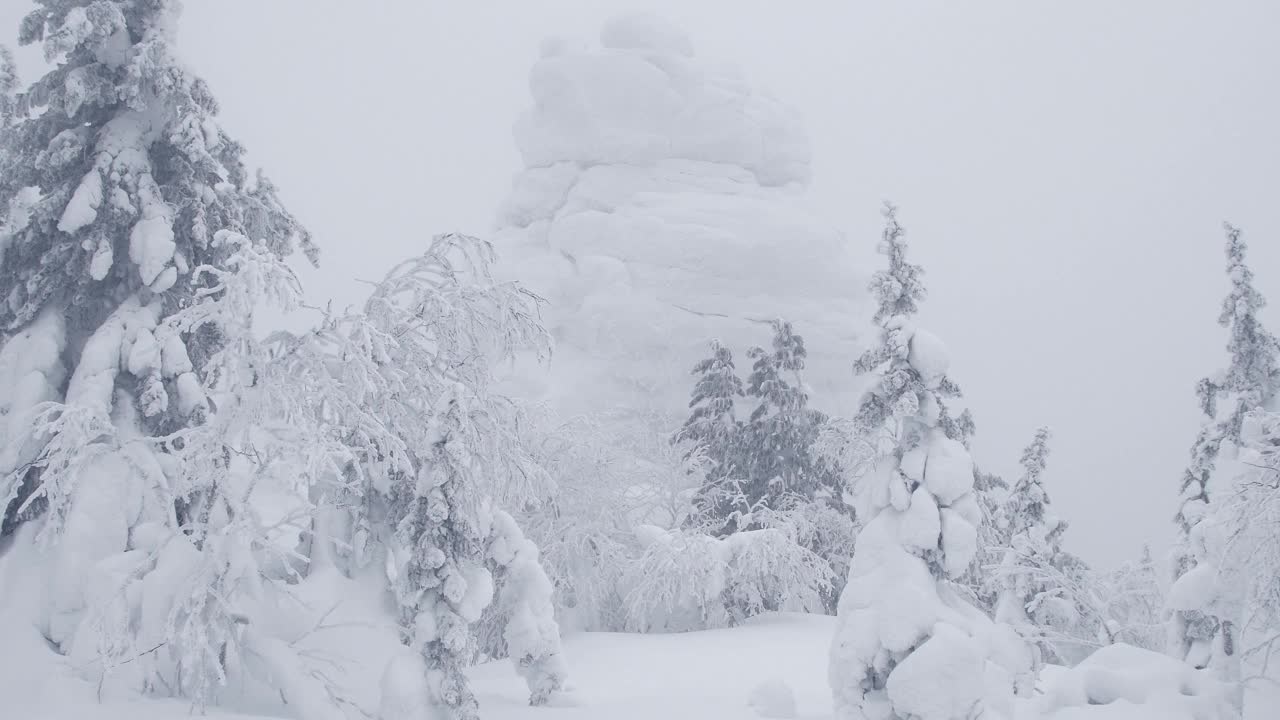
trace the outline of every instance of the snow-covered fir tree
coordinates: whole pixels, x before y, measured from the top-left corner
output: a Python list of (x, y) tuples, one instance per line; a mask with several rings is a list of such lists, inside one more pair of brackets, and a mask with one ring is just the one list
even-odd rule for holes
[[(273, 266), (299, 247), (316, 259), (308, 234), (282, 206), (269, 181), (250, 177), (242, 160), (244, 149), (215, 124), (217, 106), (207, 86), (175, 60), (172, 47), (177, 3), (160, 0), (42, 0), (22, 23), (20, 43), (40, 43), (53, 68), (18, 97), (12, 123), (0, 136), (0, 285), (7, 293), (0, 307), (0, 491), (6, 534), (31, 524), (49, 557), (48, 637), (91, 675), (130, 662), (126, 680), (136, 689), (178, 693), (204, 703), (225, 679), (244, 636), (242, 606), (227, 603), (228, 567), (250, 568), (241, 552), (255, 541), (234, 483), (224, 482), (244, 447), (222, 419), (243, 414), (218, 398), (235, 384), (227, 368), (253, 367), (243, 328), (264, 288), (254, 286), (253, 266)], [(123, 586), (152, 587), (146, 610), (119, 605)], [(237, 304), (235, 323), (214, 308)], [(195, 447), (212, 451), (194, 466)], [(110, 627), (110, 620), (142, 618)]]
[(1216, 664), (1224, 673), (1228, 667), (1238, 667), (1238, 619), (1217, 616), (1209, 609), (1189, 601), (1200, 593), (1181, 593), (1176, 588), (1198, 565), (1209, 564), (1197, 576), (1214, 573), (1210, 551), (1200, 525), (1210, 510), (1211, 487), (1220, 454), (1234, 455), (1241, 445), (1241, 433), (1245, 414), (1274, 402), (1280, 387), (1280, 341), (1260, 324), (1258, 313), (1266, 301), (1253, 284), (1253, 274), (1245, 259), (1247, 247), (1240, 230), (1227, 224), (1225, 249), (1230, 290), (1224, 301), (1218, 322), (1229, 332), (1229, 365), (1213, 377), (1202, 379), (1196, 388), (1205, 422), (1191, 449), (1191, 460), (1182, 478), (1179, 510), (1175, 519), (1179, 535), (1173, 552), (1174, 596), (1185, 601), (1174, 611), (1169, 650), (1198, 668)]
[[(737, 375), (731, 350), (714, 339), (711, 344), (711, 356), (697, 363), (691, 372), (697, 376), (689, 404), (692, 413), (672, 438), (673, 444), (688, 443), (690, 447), (686, 454), (700, 451), (709, 462), (703, 487), (704, 492), (719, 485), (720, 480), (735, 472), (740, 438), (740, 426), (735, 414), (735, 402), (744, 395), (742, 380)], [(714, 499), (702, 494), (701, 503), (714, 503)], [(714, 509), (707, 507), (706, 511), (714, 513)]]
[(907, 262), (903, 231), (889, 206), (880, 251), (888, 257), (888, 268), (875, 274), (871, 287), (880, 304), (874, 318), (881, 329), (880, 341), (857, 362), (859, 372), (875, 373), (875, 381), (864, 397), (857, 417), (863, 433), (873, 440), (878, 451), (873, 470), (859, 479), (854, 489), (858, 515), (866, 520), (859, 534), (848, 581), (840, 599), (837, 629), (831, 652), (830, 677), (838, 719), (971, 718), (985, 715), (988, 698), (983, 686), (988, 664), (982, 643), (974, 638), (975, 625), (991, 622), (957, 595), (950, 582), (965, 572), (974, 557), (981, 510), (973, 493), (974, 465), (964, 445), (944, 432), (941, 399), (959, 393), (947, 376), (948, 356), (938, 338), (914, 326), (911, 319), (924, 295), (920, 267)]
[(1063, 566), (1061, 539), (1067, 525), (1052, 512), (1049, 496), (1042, 482), (1049, 451), (1050, 429), (1041, 427), (1023, 452), (1020, 462), (1024, 471), (1012, 488), (1007, 502), (1002, 509), (1008, 534), (1008, 544), (999, 572), (1002, 584), (996, 607), (996, 620), (1011, 624), (1035, 639), (1045, 661), (1060, 662), (1052, 643), (1045, 639), (1046, 634), (1062, 634), (1073, 621), (1074, 608), (1054, 579)]
[(728, 472), (702, 491), (713, 532), (722, 535), (760, 526), (752, 519), (753, 513), (765, 508), (777, 510), (818, 497), (839, 497), (837, 471), (813, 449), (826, 416), (809, 407), (803, 376), (806, 352), (803, 339), (787, 321), (777, 320), (772, 323), (774, 335), (770, 351), (759, 347), (752, 348), (747, 355), (755, 361), (746, 382), (745, 394), (756, 401), (748, 419), (738, 425), (733, 448), (734, 460)]
[(807, 354), (802, 336), (796, 333), (789, 322), (778, 320), (773, 323), (772, 352), (754, 347), (749, 354), (755, 361), (747, 381), (746, 394), (758, 400), (743, 429), (743, 461), (749, 482), (762, 497), (791, 494), (809, 497), (833, 484), (832, 471), (813, 450), (820, 425), (827, 420), (825, 415), (808, 407), (808, 395), (802, 376)]

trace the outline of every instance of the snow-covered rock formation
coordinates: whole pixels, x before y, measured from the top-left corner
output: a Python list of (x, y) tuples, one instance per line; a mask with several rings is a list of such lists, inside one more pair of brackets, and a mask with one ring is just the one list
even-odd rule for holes
[(863, 277), (852, 267), (842, 235), (807, 211), (800, 201), (810, 173), (808, 141), (795, 111), (753, 88), (733, 69), (698, 58), (685, 34), (651, 15), (633, 15), (606, 23), (596, 49), (561, 40), (547, 40), (529, 78), (534, 104), (518, 121), (514, 132), (525, 164), (500, 212), (497, 242), (509, 273), (549, 300), (545, 321), (558, 341), (550, 382), (525, 389), (527, 394), (548, 398), (564, 413), (642, 407), (675, 412), (686, 404), (688, 371), (715, 337), (741, 354), (750, 346), (768, 344), (770, 319), (785, 317), (809, 340), (809, 375), (817, 401), (826, 409), (851, 408), (855, 399), (848, 388)]

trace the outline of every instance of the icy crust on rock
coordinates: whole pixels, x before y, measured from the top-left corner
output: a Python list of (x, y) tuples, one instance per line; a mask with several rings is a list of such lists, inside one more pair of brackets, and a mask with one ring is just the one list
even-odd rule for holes
[(499, 213), (497, 238), (506, 271), (549, 301), (544, 319), (558, 342), (552, 387), (534, 389), (564, 396), (570, 412), (656, 405), (674, 412), (684, 406), (688, 387), (671, 379), (682, 377), (716, 337), (740, 355), (750, 346), (767, 343), (767, 321), (783, 316), (805, 335), (810, 353), (807, 378), (827, 401), (849, 407), (848, 358), (856, 355), (853, 324), (865, 279), (853, 266), (843, 237), (804, 208), (801, 193), (810, 171), (807, 140), (795, 114), (777, 101), (752, 89), (736, 73), (696, 57), (686, 35), (650, 15), (637, 15), (611, 21), (601, 34), (601, 47), (585, 48), (564, 40), (548, 41), (530, 76), (534, 104), (516, 124), (516, 138), (525, 163)]

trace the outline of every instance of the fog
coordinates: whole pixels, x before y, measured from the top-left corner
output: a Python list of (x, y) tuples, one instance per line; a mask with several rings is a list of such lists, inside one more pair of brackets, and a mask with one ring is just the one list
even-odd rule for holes
[[(554, 33), (592, 38), (606, 17), (636, 7), (658, 11), (691, 33), (699, 55), (728, 60), (804, 114), (812, 142), (815, 175), (806, 199), (875, 265), (881, 201), (896, 202), (931, 290), (920, 321), (948, 340), (953, 376), (962, 386), (979, 423), (975, 454), (981, 466), (1014, 478), (1020, 449), (1042, 423), (1056, 431), (1047, 484), (1069, 528), (1065, 546), (1104, 568), (1136, 556), (1143, 541), (1168, 545), (1180, 473), (1198, 422), (1193, 385), (1224, 362), (1226, 334), (1215, 322), (1225, 287), (1221, 223), (1227, 219), (1245, 230), (1260, 288), (1280, 303), (1280, 44), (1280, 5), (1273, 2), (1115, 1), (912, 3), (546, 0), (538, 3), (293, 0), (188, 0), (178, 47), (222, 102), (222, 122), (279, 185), (292, 210), (311, 227), (324, 251), (322, 269), (304, 273), (311, 302), (354, 303), (369, 280), (443, 230), (485, 232), (519, 162), (509, 129), (528, 99), (527, 72), (543, 37)], [(5, 0), (0, 21), (10, 44), (27, 3)], [(39, 53), (28, 47), (18, 57), (26, 81), (39, 73)], [(1273, 308), (1263, 319), (1276, 328), (1280, 315)]]

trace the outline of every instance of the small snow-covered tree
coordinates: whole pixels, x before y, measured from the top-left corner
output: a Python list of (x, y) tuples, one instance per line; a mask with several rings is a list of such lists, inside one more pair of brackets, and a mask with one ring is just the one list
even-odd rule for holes
[[(1233, 456), (1241, 445), (1241, 433), (1245, 414), (1273, 402), (1280, 390), (1280, 342), (1260, 324), (1258, 313), (1266, 301), (1253, 284), (1253, 274), (1246, 261), (1247, 246), (1239, 230), (1227, 224), (1225, 250), (1230, 288), (1218, 320), (1229, 331), (1229, 365), (1214, 377), (1202, 379), (1196, 388), (1205, 420), (1191, 451), (1191, 460), (1182, 478), (1180, 504), (1176, 520), (1178, 535), (1173, 554), (1174, 583), (1170, 595), (1183, 601), (1173, 614), (1170, 643), (1172, 653), (1199, 668), (1216, 664), (1224, 672), (1239, 666), (1237, 651), (1238, 618), (1222, 618), (1190, 601), (1202, 593), (1178, 591), (1178, 586), (1194, 569), (1210, 560), (1206, 537), (1198, 527), (1208, 513), (1212, 481), (1219, 456), (1225, 452)], [(1195, 575), (1199, 576), (1213, 574), (1212, 565)]]
[(1065, 633), (1076, 617), (1075, 610), (1069, 598), (1063, 596), (1063, 589), (1052, 582), (1064, 565), (1060, 540), (1067, 526), (1052, 511), (1048, 494), (1043, 485), (1042, 475), (1047, 465), (1049, 428), (1038, 429), (1031, 443), (1024, 449), (1021, 459), (1023, 473), (1012, 489), (1004, 510), (1010, 540), (999, 569), (1003, 584), (996, 607), (996, 620), (1008, 623), (1039, 639), (1038, 646), (1047, 661), (1060, 662), (1052, 643), (1043, 639), (1046, 629), (1055, 634)]
[(742, 444), (747, 480), (761, 497), (778, 496), (788, 493), (811, 497), (823, 490), (829, 493), (834, 483), (832, 470), (813, 450), (819, 428), (826, 420), (825, 415), (808, 407), (808, 395), (802, 376), (807, 354), (802, 336), (796, 333), (789, 322), (778, 320), (772, 324), (774, 334), (771, 352), (756, 348), (750, 354), (755, 360), (745, 391), (758, 402), (744, 428)]
[(760, 526), (753, 519), (753, 513), (765, 508), (782, 509), (789, 497), (812, 498), (838, 496), (838, 473), (813, 449), (826, 416), (808, 407), (808, 395), (801, 376), (807, 354), (802, 336), (795, 333), (790, 323), (779, 320), (772, 323), (774, 334), (771, 350), (752, 348), (747, 355), (755, 361), (746, 383), (746, 394), (757, 402), (747, 421), (740, 424), (734, 445), (735, 461), (724, 476), (716, 478), (702, 493), (709, 525), (719, 536)]
[(688, 443), (702, 451), (711, 464), (708, 468), (708, 480), (728, 474), (733, 461), (740, 427), (735, 416), (735, 402), (744, 394), (742, 380), (737, 376), (731, 351), (717, 340), (711, 342), (711, 356), (697, 363), (692, 371), (698, 378), (692, 391), (689, 405), (692, 413), (672, 438), (673, 443)]
[[(367, 525), (389, 551), (406, 643), (423, 657), (430, 702), (449, 718), (476, 718), (479, 707), (462, 671), (475, 649), (475, 625), (494, 598), (494, 578), (487, 564), (495, 520), (491, 497), (509, 495), (511, 485), (522, 485), (538, 472), (512, 420), (512, 403), (494, 391), (493, 365), (527, 348), (544, 355), (549, 348), (547, 336), (537, 320), (537, 298), (515, 284), (496, 282), (490, 274), (495, 252), (488, 242), (454, 234), (437, 236), (422, 255), (399, 264), (376, 286), (363, 311), (331, 326), (343, 354), (356, 354), (372, 369), (365, 381), (352, 384), (360, 404), (378, 408), (377, 421), (392, 443), (374, 443), (362, 451), (371, 488), (351, 526)], [(517, 660), (532, 664), (527, 675), (536, 700), (549, 691), (559, 670), (534, 668), (545, 653), (518, 643)], [(536, 632), (554, 632), (554, 621), (543, 614), (528, 620), (530, 609), (545, 611), (549, 605), (530, 596), (520, 600), (505, 598), (508, 605), (524, 604), (513, 620), (531, 623)], [(506, 527), (500, 535), (508, 545), (521, 542)], [(538, 583), (530, 580), (511, 587), (538, 592)], [(506, 573), (515, 557), (497, 561)], [(525, 548), (513, 551), (531, 563)]]
[(1160, 574), (1149, 546), (1145, 544), (1138, 561), (1130, 561), (1099, 579), (1100, 593), (1106, 605), (1106, 620), (1112, 637), (1115, 641), (1154, 651), (1163, 651), (1167, 635), (1163, 618), (1165, 599), (1160, 582)]
[(963, 444), (946, 433), (941, 399), (958, 395), (958, 389), (946, 376), (948, 360), (944, 346), (934, 335), (915, 327), (910, 319), (924, 295), (920, 267), (906, 261), (906, 243), (892, 207), (888, 207), (880, 251), (888, 257), (889, 266), (875, 275), (870, 287), (880, 303), (874, 319), (881, 329), (879, 343), (858, 359), (857, 370), (875, 374), (875, 381), (864, 397), (857, 418), (863, 433), (876, 444), (875, 467), (854, 486), (857, 514), (865, 523), (859, 533), (849, 578), (840, 600), (836, 634), (831, 651), (830, 679), (838, 718), (974, 718), (985, 713), (983, 681), (987, 663), (981, 643), (972, 636), (970, 622), (981, 622), (981, 613), (964, 602), (951, 588), (951, 579), (961, 577), (973, 560), (982, 514), (973, 492), (974, 465)]
[(493, 616), (495, 626), (501, 627), (501, 652), (510, 658), (530, 689), (530, 705), (544, 705), (553, 693), (563, 686), (567, 671), (562, 653), (559, 628), (554, 618), (554, 588), (539, 560), (539, 551), (536, 545), (525, 537), (515, 520), (502, 510), (494, 513), (491, 537), (487, 551), (489, 566), (497, 588)]

